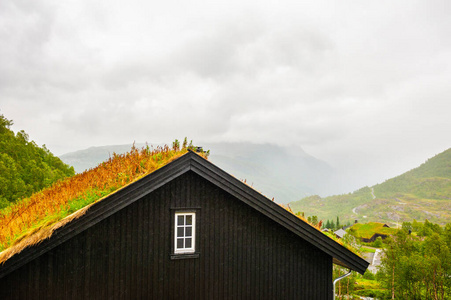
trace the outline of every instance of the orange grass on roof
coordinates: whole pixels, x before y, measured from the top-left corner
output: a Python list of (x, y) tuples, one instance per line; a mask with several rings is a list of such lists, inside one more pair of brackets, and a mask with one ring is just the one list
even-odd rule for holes
[[(115, 154), (107, 161), (90, 170), (58, 182), (38, 193), (0, 211), (0, 251), (11, 247), (16, 244), (21, 243), (20, 249), (11, 254), (4, 251), (0, 254), (0, 263), (6, 260), (13, 254), (19, 252), (27, 246), (35, 244), (50, 236), (55, 229), (62, 226), (71, 220), (82, 215), (89, 205), (101, 199), (105, 196), (137, 180), (163, 166), (186, 153), (188, 149), (185, 142), (180, 150), (177, 140), (171, 149), (167, 146), (151, 149), (147, 147), (139, 150), (133, 146), (130, 152), (120, 155)], [(83, 213), (73, 214), (76, 210)]]

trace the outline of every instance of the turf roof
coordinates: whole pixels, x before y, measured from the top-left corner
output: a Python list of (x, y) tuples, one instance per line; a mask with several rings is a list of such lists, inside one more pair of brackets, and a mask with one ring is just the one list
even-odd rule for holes
[[(13, 255), (20, 252), (25, 248), (38, 243), (51, 236), (56, 229), (83, 215), (90, 206), (98, 201), (160, 168), (188, 152), (188, 148), (194, 148), (185, 144), (181, 149), (176, 141), (171, 148), (167, 146), (154, 148), (147, 147), (140, 149), (133, 147), (129, 153), (119, 155), (115, 154), (106, 161), (91, 169), (56, 183), (51, 186), (0, 211), (0, 259), (0, 263), (6, 261)], [(201, 151), (200, 155), (206, 158), (207, 154)]]
[(350, 228), (354, 231), (354, 235), (358, 237), (363, 238), (369, 239), (375, 234), (390, 235), (394, 234), (397, 230), (398, 229), (388, 227), (384, 227), (385, 223), (375, 222), (370, 222), (365, 224), (361, 223), (357, 223), (355, 224)]

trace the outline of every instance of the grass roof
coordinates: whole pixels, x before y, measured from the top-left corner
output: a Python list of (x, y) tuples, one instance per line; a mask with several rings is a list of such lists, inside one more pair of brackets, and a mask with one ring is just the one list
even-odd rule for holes
[[(28, 246), (36, 244), (51, 236), (54, 230), (83, 215), (91, 205), (101, 200), (108, 195), (134, 182), (158, 169), (186, 153), (193, 145), (187, 146), (186, 139), (181, 148), (177, 140), (173, 143), (173, 147), (166, 146), (154, 148), (145, 147), (139, 150), (133, 146), (130, 152), (119, 155), (114, 153), (110, 159), (100, 164), (96, 167), (56, 183), (51, 186), (0, 211), (0, 260), (0, 264)], [(208, 154), (201, 152), (202, 157), (206, 158)]]
[(352, 226), (351, 229), (356, 237), (364, 238), (369, 239), (375, 234), (391, 235), (395, 233), (396, 233), (397, 229), (388, 227), (384, 227), (385, 223), (374, 222), (370, 222), (365, 224), (361, 223), (357, 223)]

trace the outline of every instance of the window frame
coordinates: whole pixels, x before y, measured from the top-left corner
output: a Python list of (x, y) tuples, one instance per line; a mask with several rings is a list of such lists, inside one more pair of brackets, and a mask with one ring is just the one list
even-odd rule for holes
[[(177, 211), (174, 213), (173, 234), (173, 255), (188, 254), (194, 254), (196, 250), (196, 232), (197, 228), (196, 223), (196, 211)], [(182, 239), (184, 244), (182, 248), (178, 248), (177, 245), (178, 239)], [(186, 217), (191, 215), (192, 219), (192, 223), (189, 225), (186, 224)], [(185, 243), (188, 238), (191, 238), (191, 247), (185, 247)], [(184, 219), (184, 223), (180, 225), (178, 222), (178, 217), (183, 215)], [(186, 228), (191, 227), (191, 235), (186, 236)], [(178, 229), (183, 227), (183, 236), (178, 236)]]

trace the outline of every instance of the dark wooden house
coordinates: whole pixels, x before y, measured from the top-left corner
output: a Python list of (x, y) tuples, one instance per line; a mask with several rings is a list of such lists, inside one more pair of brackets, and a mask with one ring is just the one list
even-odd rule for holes
[(193, 152), (189, 153), (93, 205), (85, 214), (56, 230), (51, 237), (14, 255), (0, 266), (0, 299), (332, 299), (332, 268), (335, 263), (363, 274), (369, 263), (264, 196)]

